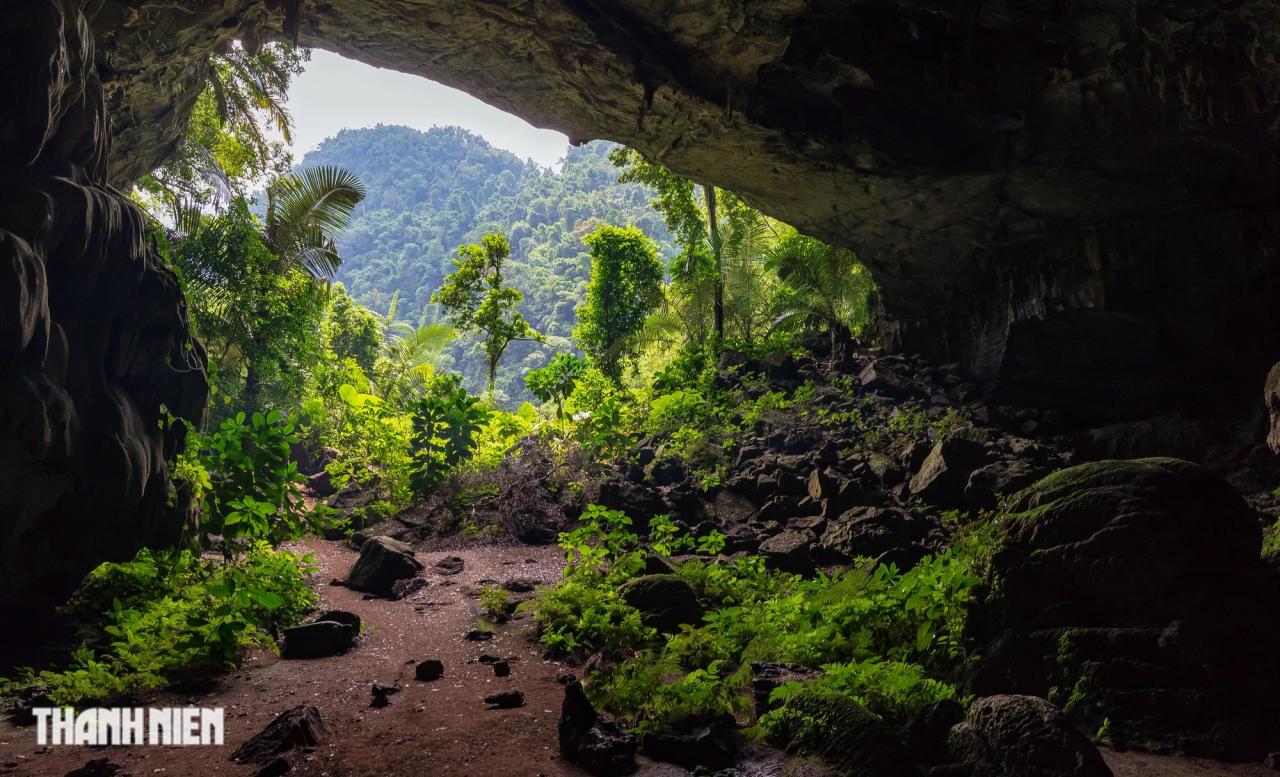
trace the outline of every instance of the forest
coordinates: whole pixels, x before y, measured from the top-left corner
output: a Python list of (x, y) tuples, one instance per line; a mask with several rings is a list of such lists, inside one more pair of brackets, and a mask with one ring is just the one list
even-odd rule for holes
[[(172, 462), (171, 514), (183, 525), (182, 543), (95, 568), (60, 612), (68, 630), (61, 651), (10, 672), (0, 694), (18, 707), (95, 704), (140, 698), (244, 670), (255, 653), (299, 660), (330, 654), (301, 640), (320, 623), (344, 640), (332, 654), (359, 653), (378, 632), (348, 627), (330, 608), (318, 558), (340, 553), (355, 565), (340, 586), (374, 600), (426, 607), (445, 587), (414, 555), (492, 548), (554, 548), (553, 580), (477, 580), (465, 638), (482, 645), (517, 642), (568, 672), (558, 731), (560, 756), (595, 775), (631, 773), (639, 756), (723, 775), (743, 758), (822, 758), (839, 774), (1110, 775), (1095, 744), (1254, 759), (1269, 736), (1253, 712), (1275, 706), (1235, 675), (1199, 695), (1132, 692), (1113, 678), (1157, 637), (1138, 596), (1117, 601), (1059, 555), (1090, 554), (1111, 535), (1071, 523), (1077, 499), (1112, 499), (1122, 474), (1157, 490), (1203, 476), (1176, 460), (1092, 461), (1075, 454), (1057, 413), (989, 400), (963, 366), (887, 352), (873, 342), (882, 313), (876, 284), (856, 254), (768, 216), (729, 190), (683, 177), (625, 146), (597, 140), (568, 150), (559, 170), (542, 169), (458, 127), (345, 129), (299, 161), (289, 156), (288, 87), (306, 65), (306, 51), (275, 42), (253, 51), (237, 45), (216, 56), (178, 152), (128, 193), (147, 218), (148, 239), (181, 286), (210, 382), (207, 414), (199, 424), (168, 417), (185, 443)], [(1158, 509), (1210, 512), (1252, 533), (1260, 520), (1230, 488), (1203, 484)], [(1280, 549), (1280, 521), (1265, 519), (1259, 547), (1224, 542), (1217, 575), (1245, 574)], [(1052, 769), (982, 727), (1002, 714), (1033, 726)], [(1077, 623), (1061, 599), (1066, 576), (1110, 619)], [(1224, 655), (1188, 637), (1182, 658), (1215, 671)], [(1232, 726), (1229, 734), (1188, 723), (1197, 704)], [(528, 687), (485, 698), (493, 708), (524, 706)], [(1256, 612), (1256, 605), (1213, 588), (1224, 612)], [(1140, 489), (1116, 519), (1156, 510)], [(1156, 539), (1178, 545), (1187, 522), (1168, 521)], [(1141, 542), (1105, 549), (1140, 566)], [(1157, 591), (1165, 580), (1133, 575), (1128, 591)], [(373, 708), (403, 690), (373, 684)], [(1142, 658), (1162, 683), (1166, 658)], [(1054, 531), (1023, 530), (1041, 520)]]

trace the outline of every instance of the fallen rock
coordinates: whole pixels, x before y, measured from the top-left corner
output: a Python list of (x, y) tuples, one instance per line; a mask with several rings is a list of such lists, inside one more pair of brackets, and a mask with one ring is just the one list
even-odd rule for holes
[(1001, 695), (981, 698), (971, 704), (963, 722), (952, 729), (947, 741), (951, 757), (968, 768), (972, 777), (1112, 777), (1112, 773), (1093, 744), (1053, 705), (1038, 697), (1015, 695)]
[(902, 566), (904, 561), (911, 560), (909, 566), (920, 558), (908, 559), (912, 555), (913, 521), (901, 511), (890, 508), (864, 506), (854, 508), (844, 513), (837, 519), (830, 522), (821, 537), (816, 553), (819, 559), (835, 562), (842, 562), (857, 557), (878, 558), (888, 553), (893, 556), (892, 560)]
[(641, 737), (640, 751), (653, 760), (676, 764), (691, 771), (701, 767), (708, 770), (728, 769), (734, 765), (736, 757), (735, 729), (733, 720), (730, 716), (727, 721), (721, 720), (712, 725), (696, 726), (687, 731), (663, 731), (647, 733)]
[(565, 759), (580, 766), (595, 777), (611, 777), (633, 773), (637, 767), (635, 761), (637, 742), (635, 737), (623, 731), (614, 723), (601, 718), (586, 697), (580, 682), (573, 678), (566, 684), (558, 730), (560, 750)]
[(443, 662), (437, 659), (429, 659), (418, 663), (415, 669), (415, 680), (427, 682), (436, 680), (440, 678), (444, 675), (444, 667)]
[(511, 690), (489, 695), (483, 698), (484, 703), (492, 707), (501, 709), (522, 707), (525, 703), (524, 695), (521, 691), (515, 690)]
[(768, 662), (752, 662), (751, 667), (752, 673), (751, 688), (753, 697), (755, 714), (757, 718), (774, 709), (775, 705), (771, 702), (770, 697), (775, 689), (788, 682), (812, 680), (822, 675), (822, 671), (795, 664)]
[(471, 629), (464, 635), (464, 639), (471, 641), (484, 641), (491, 640), (494, 635), (492, 631), (481, 629)]
[(509, 676), (511, 671), (509, 662), (505, 660), (500, 660), (492, 663), (492, 668), (496, 677), (505, 677)]
[(1019, 692), (1055, 700), (1085, 730), (1094, 731), (1107, 723), (1110, 738), (1120, 745), (1161, 747), (1230, 760), (1255, 760), (1280, 747), (1280, 664), (1280, 606), (1260, 556), (1261, 532), (1256, 515), (1227, 483), (1207, 469), (1173, 458), (1092, 462), (1057, 472), (1015, 496), (998, 525), (986, 578), (970, 610), (968, 627), (983, 657), (970, 678), (970, 690), (979, 695)]
[(971, 473), (964, 490), (964, 499), (969, 506), (979, 509), (994, 510), (997, 506), (1000, 498), (1015, 493), (1032, 484), (1046, 473), (1044, 469), (1016, 459), (1000, 461), (980, 467)]
[(651, 574), (632, 579), (622, 586), (621, 595), (625, 602), (640, 611), (644, 624), (663, 633), (676, 633), (681, 624), (695, 624), (701, 621), (703, 609), (691, 587), (683, 580), (673, 574)]
[(766, 565), (773, 569), (800, 574), (807, 574), (815, 569), (811, 551), (814, 540), (813, 534), (806, 530), (787, 529), (763, 541), (759, 547), (759, 553), (764, 556)]
[(112, 762), (106, 757), (89, 760), (82, 766), (66, 773), (65, 777), (115, 777), (123, 767)]
[(455, 556), (448, 556), (441, 559), (433, 566), (437, 574), (449, 576), (461, 573), (465, 567), (465, 561), (461, 557)]
[(984, 463), (986, 452), (982, 445), (963, 438), (950, 438), (936, 444), (932, 449), (909, 484), (910, 492), (929, 503), (943, 507), (958, 507), (963, 505), (966, 485), (972, 472)]
[(359, 616), (345, 611), (329, 611), (319, 615), (314, 622), (284, 630), (281, 654), (284, 659), (312, 659), (338, 655), (352, 649), (360, 633), (361, 623)]
[(421, 577), (410, 578), (398, 580), (393, 584), (388, 598), (395, 600), (402, 600), (429, 586), (429, 582)]
[(281, 753), (297, 748), (317, 746), (327, 741), (331, 734), (319, 710), (314, 706), (302, 705), (283, 712), (274, 719), (260, 732), (245, 742), (231, 754), (231, 760), (238, 762), (263, 763), (272, 760)]
[(384, 596), (389, 595), (396, 581), (416, 576), (424, 567), (416, 560), (414, 552), (408, 545), (385, 536), (369, 538), (361, 548), (359, 558), (348, 574), (346, 584), (351, 589)]
[(621, 511), (629, 516), (633, 522), (632, 529), (640, 535), (647, 533), (649, 520), (652, 516), (669, 512), (661, 494), (656, 489), (621, 478), (613, 478), (602, 483), (595, 503), (608, 509)]
[(283, 758), (277, 758), (269, 762), (255, 773), (253, 777), (281, 777), (293, 769), (289, 761)]
[(372, 698), (370, 706), (376, 708), (384, 707), (389, 705), (390, 701), (389, 697), (399, 692), (400, 688), (397, 686), (387, 686), (375, 683), (371, 687), (371, 692)]

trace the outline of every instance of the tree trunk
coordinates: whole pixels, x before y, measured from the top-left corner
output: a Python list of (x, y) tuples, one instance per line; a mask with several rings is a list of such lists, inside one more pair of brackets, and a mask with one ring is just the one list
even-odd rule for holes
[(244, 393), (244, 411), (247, 417), (251, 417), (258, 409), (261, 390), (261, 382), (255, 365), (250, 361), (246, 370)]
[(724, 336), (724, 287), (722, 249), (718, 228), (716, 191), (714, 186), (703, 184), (703, 191), (707, 206), (709, 234), (715, 262), (714, 311), (714, 333), (717, 340), (717, 348), (722, 347)]

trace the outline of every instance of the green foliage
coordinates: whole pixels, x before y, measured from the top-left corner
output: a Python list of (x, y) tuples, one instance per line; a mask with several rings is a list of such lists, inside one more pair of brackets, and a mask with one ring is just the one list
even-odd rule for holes
[(1280, 519), (1278, 519), (1263, 531), (1263, 535), (1262, 556), (1269, 556), (1280, 552)]
[(251, 541), (264, 540), (274, 545), (301, 537), (307, 530), (323, 528), (328, 522), (325, 509), (307, 510), (299, 488), (304, 481), (290, 455), (290, 446), (299, 439), (294, 423), (272, 410), (269, 414), (255, 413), (249, 417), (242, 413), (224, 421), (214, 433), (205, 435), (192, 431), (188, 434), (184, 462), (174, 474), (189, 477), (201, 516), (199, 535), (200, 547), (210, 547), (216, 537), (219, 550), (229, 558)]
[(656, 728), (688, 715), (741, 712), (752, 661), (778, 661), (825, 667), (830, 675), (814, 692), (852, 697), (885, 719), (898, 720), (927, 703), (956, 695), (954, 687), (941, 678), (956, 676), (968, 660), (961, 637), (967, 600), (977, 583), (969, 558), (946, 553), (927, 558), (905, 573), (888, 564), (809, 579), (767, 570), (758, 556), (730, 563), (690, 559), (676, 564), (677, 574), (691, 586), (708, 611), (701, 624), (691, 625), (661, 641), (619, 596), (620, 586), (643, 570), (645, 554), (716, 553), (723, 544), (722, 535), (696, 539), (681, 535), (664, 515), (651, 520), (648, 542), (641, 544), (625, 515), (593, 506), (584, 513), (582, 527), (560, 536), (567, 555), (565, 578), (557, 587), (541, 591), (535, 605), (542, 643), (557, 651), (582, 656), (598, 650), (623, 659), (609, 666), (589, 689), (599, 706), (641, 728)]
[(476, 445), (476, 436), (490, 416), (490, 410), (460, 386), (457, 376), (441, 376), (426, 394), (410, 404), (413, 428), (412, 445), (413, 470), (411, 478), (414, 491), (420, 496), (436, 490), (446, 477), (469, 458)]
[(367, 391), (367, 379), (362, 390), (349, 382), (338, 386), (336, 401), (329, 405), (329, 397), (308, 406), (317, 434), (341, 453), (327, 468), (337, 487), (342, 488), (354, 481), (361, 489), (374, 491), (378, 498), (371, 506), (372, 517), (386, 517), (408, 505), (411, 493), (410, 479), (413, 466), (408, 445), (413, 426), (408, 415), (400, 412), (394, 405)]
[(70, 667), (59, 669), (23, 669), (0, 693), (13, 692), (27, 686), (39, 686), (55, 704), (75, 705), (159, 687), (178, 680), (229, 669), (248, 646), (275, 647), (271, 634), (278, 628), (295, 624), (317, 600), (303, 581), (310, 560), (259, 542), (251, 544), (229, 563), (219, 563), (187, 551), (160, 554), (143, 549), (132, 562), (102, 564), (87, 577), (79, 593), (65, 606), (65, 613), (76, 621), (83, 644), (73, 654)]
[(858, 333), (869, 320), (870, 312), (869, 298), (875, 287), (869, 273), (857, 260), (851, 251), (829, 245), (791, 230), (767, 251), (767, 266), (776, 273), (782, 284), (783, 299), (778, 304), (787, 311), (780, 324), (823, 329), (831, 333), (833, 345), (836, 329), (842, 327)]
[[(926, 676), (921, 667), (916, 664), (870, 659), (869, 660), (825, 665), (821, 667), (823, 674), (820, 678), (803, 683), (793, 681), (776, 688), (771, 695), (770, 701), (784, 705), (761, 717), (758, 724), (767, 738), (782, 728), (794, 726), (793, 712), (784, 704), (802, 693), (824, 696), (839, 696), (851, 699), (880, 718), (896, 724), (905, 724), (926, 707), (944, 700), (958, 698), (955, 686)], [(839, 732), (826, 732), (834, 736)]]
[(621, 380), (621, 361), (634, 355), (636, 350), (635, 337), (643, 327), (646, 319), (662, 300), (663, 267), (655, 243), (634, 227), (601, 226), (584, 239), (591, 251), (591, 274), (585, 299), (578, 311), (579, 323), (573, 334), (581, 347), (601, 371), (616, 382)]
[(555, 402), (557, 419), (562, 419), (564, 414), (564, 402), (574, 391), (581, 376), (587, 371), (588, 361), (568, 352), (560, 352), (545, 367), (528, 372), (525, 377), (526, 386), (542, 402)]
[(382, 348), (383, 336), (383, 323), (379, 316), (357, 304), (347, 292), (341, 282), (331, 285), (329, 301), (322, 327), (323, 344), (339, 359), (352, 359), (367, 373), (371, 372)]
[(510, 598), (507, 591), (498, 585), (487, 585), (481, 588), (479, 599), (481, 608), (489, 617), (496, 618), (506, 615), (510, 609)]
[(518, 340), (541, 340), (541, 335), (531, 328), (517, 306), (523, 299), (523, 294), (517, 289), (504, 285), (503, 266), (510, 252), (508, 240), (499, 233), (485, 234), (480, 243), (460, 246), (454, 259), (454, 272), (447, 276), (431, 298), (432, 302), (440, 304), (447, 310), (454, 327), (463, 332), (474, 332), (480, 335), (488, 369), (487, 390), (491, 395), (495, 388), (498, 363), (511, 342)]

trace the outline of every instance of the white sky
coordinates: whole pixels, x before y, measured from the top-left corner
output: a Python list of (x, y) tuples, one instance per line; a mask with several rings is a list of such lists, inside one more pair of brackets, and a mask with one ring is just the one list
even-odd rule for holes
[(292, 151), (296, 162), (326, 139), (344, 128), (370, 127), (380, 123), (405, 125), (424, 130), (436, 125), (457, 125), (482, 136), (493, 146), (511, 151), (522, 159), (530, 158), (544, 167), (557, 167), (568, 146), (567, 136), (554, 131), (539, 129), (465, 93), (423, 78), (367, 65), (321, 50), (313, 50), (305, 71), (290, 87), (288, 105), (294, 124)]

